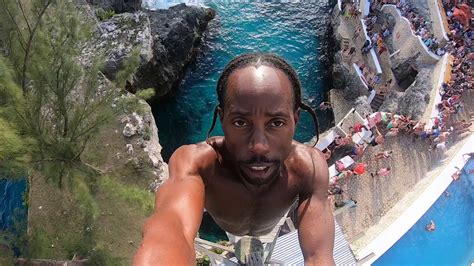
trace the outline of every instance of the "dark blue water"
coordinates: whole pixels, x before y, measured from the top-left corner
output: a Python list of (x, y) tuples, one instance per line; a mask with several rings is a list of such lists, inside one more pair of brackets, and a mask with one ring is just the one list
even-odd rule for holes
[[(153, 105), (153, 110), (159, 130), (160, 141), (163, 147), (162, 155), (166, 161), (175, 149), (184, 144), (195, 143), (205, 140), (212, 118), (213, 110), (217, 102), (215, 90), (216, 83), (225, 65), (233, 58), (243, 53), (254, 52), (270, 52), (280, 55), (294, 67), (300, 78), (303, 96), (312, 107), (317, 107), (324, 98), (328, 88), (327, 71), (328, 54), (325, 35), (327, 29), (328, 15), (333, 4), (328, 0), (315, 3), (277, 3), (265, 2), (243, 3), (230, 3), (226, 1), (210, 2), (203, 3), (215, 9), (217, 14), (215, 19), (211, 21), (195, 65), (190, 68), (174, 97), (169, 98)], [(302, 117), (297, 130), (295, 138), (302, 142), (310, 140), (314, 134), (314, 129), (311, 118), (308, 114), (302, 112)], [(318, 114), (323, 128), (328, 127), (330, 113), (322, 112)], [(164, 7), (168, 1), (156, 1), (154, 7)], [(219, 123), (215, 129), (213, 135), (223, 135)]]
[[(26, 179), (4, 179), (0, 178), (0, 242), (2, 242), (2, 238), (6, 237), (7, 235), (15, 237), (19, 237), (25, 233), (26, 233), (27, 221), (27, 206), (24, 201), (25, 199), (25, 193), (27, 193), (27, 183)], [(18, 250), (14, 247), (15, 252), (18, 254)]]
[[(470, 169), (474, 169), (474, 160), (470, 160), (465, 167), (466, 172), (461, 176), (460, 180), (451, 183), (448, 189), (450, 196), (442, 195), (411, 229), (382, 256), (373, 265), (470, 265), (474, 260), (474, 174), (466, 174)], [(426, 232), (425, 227), (432, 219), (436, 225), (436, 230), (433, 232)]]

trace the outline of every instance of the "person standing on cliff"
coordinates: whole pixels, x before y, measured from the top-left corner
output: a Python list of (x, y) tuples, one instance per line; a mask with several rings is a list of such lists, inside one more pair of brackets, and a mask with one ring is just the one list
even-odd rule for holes
[(333, 265), (334, 219), (327, 195), (329, 177), (328, 168), (321, 151), (292, 140), (301, 109), (308, 111), (316, 124), (316, 135), (318, 135), (316, 113), (301, 100), (301, 86), (296, 73), (286, 61), (274, 55), (258, 53), (238, 56), (226, 66), (216, 85), (219, 105), (215, 109), (211, 132), (218, 116), (222, 125), (224, 136), (210, 138), (205, 142), (179, 147), (169, 160), (169, 178), (160, 188), (156, 195), (154, 214), (145, 222), (142, 242), (134, 258), (134, 265), (170, 265), (195, 264), (194, 240), (200, 225), (204, 207), (222, 229), (233, 235), (258, 237), (270, 233), (298, 198), (297, 221), (299, 240), (306, 265)]

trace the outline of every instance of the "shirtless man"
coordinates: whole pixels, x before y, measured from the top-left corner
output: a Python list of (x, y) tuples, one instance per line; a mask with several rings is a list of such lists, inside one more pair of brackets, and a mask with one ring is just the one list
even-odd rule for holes
[(214, 114), (214, 119), (218, 116), (223, 127), (224, 137), (214, 137), (205, 142), (179, 147), (169, 161), (169, 178), (156, 193), (155, 212), (145, 223), (142, 242), (134, 258), (134, 265), (195, 265), (194, 241), (205, 208), (221, 228), (235, 236), (261, 236), (270, 232), (298, 197), (300, 202), (297, 209), (299, 241), (306, 265), (333, 265), (334, 220), (327, 198), (329, 176), (327, 164), (319, 150), (304, 145), (293, 140), (300, 109), (309, 110), (315, 120), (315, 114), (309, 107), (301, 102), (301, 88), (296, 73), (286, 62), (276, 56), (265, 54), (251, 54), (237, 57), (225, 68), (217, 84), (218, 105)]
[(390, 158), (392, 155), (393, 151), (391, 150), (385, 150), (385, 151), (377, 153), (375, 156), (376, 161), (377, 160)]

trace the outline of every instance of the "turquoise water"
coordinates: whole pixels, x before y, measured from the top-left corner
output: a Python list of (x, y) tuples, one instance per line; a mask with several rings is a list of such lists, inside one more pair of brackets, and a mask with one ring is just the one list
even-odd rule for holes
[[(470, 265), (474, 260), (474, 174), (467, 173), (470, 169), (474, 169), (474, 160), (471, 159), (465, 166), (465, 172), (458, 181), (451, 183), (447, 190), (451, 195), (448, 197), (442, 195), (411, 229), (382, 256), (373, 265)], [(432, 219), (436, 225), (436, 230), (433, 232), (426, 232), (425, 227)]]
[[(195, 143), (205, 140), (212, 118), (212, 113), (217, 102), (215, 88), (218, 78), (226, 64), (235, 57), (243, 53), (252, 52), (270, 52), (278, 54), (288, 61), (295, 69), (299, 75), (303, 89), (303, 96), (312, 107), (317, 107), (324, 98), (329, 83), (327, 77), (328, 50), (325, 34), (327, 29), (329, 11), (334, 4), (327, 0), (314, 3), (280, 3), (268, 2), (232, 3), (225, 1), (202, 3), (215, 9), (217, 14), (215, 19), (211, 21), (195, 65), (189, 70), (175, 95), (163, 101), (153, 104), (153, 110), (159, 130), (160, 143), (163, 147), (162, 155), (166, 161), (175, 149), (184, 144)], [(295, 138), (300, 141), (309, 141), (315, 131), (309, 114), (303, 113)], [(322, 128), (327, 128), (332, 114), (325, 111), (318, 114)], [(148, 5), (161, 8), (169, 5), (169, 1), (157, 1)], [(213, 135), (222, 135), (221, 127), (218, 123)]]

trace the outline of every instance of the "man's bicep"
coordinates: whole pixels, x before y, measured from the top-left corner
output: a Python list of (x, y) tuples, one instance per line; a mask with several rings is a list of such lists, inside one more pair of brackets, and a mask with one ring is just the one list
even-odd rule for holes
[(305, 263), (310, 264), (314, 263), (329, 265), (334, 264), (333, 257), (334, 233), (334, 220), (332, 212), (327, 200), (328, 176), (328, 171), (326, 163), (322, 159), (320, 154), (317, 154), (313, 160), (314, 164), (314, 169), (312, 172), (312, 179), (309, 191), (300, 196), (301, 202), (298, 208), (298, 225), (300, 245), (305, 259)]
[[(175, 152), (170, 160), (169, 167), (169, 178), (160, 188), (156, 194), (155, 205), (155, 215), (166, 214), (175, 219), (183, 229), (183, 233), (188, 240), (193, 240), (197, 232), (201, 220), (204, 207), (204, 183), (199, 173), (198, 166), (193, 161), (192, 155), (193, 150), (188, 148), (182, 149)], [(162, 215), (164, 219), (167, 219), (166, 215)]]

